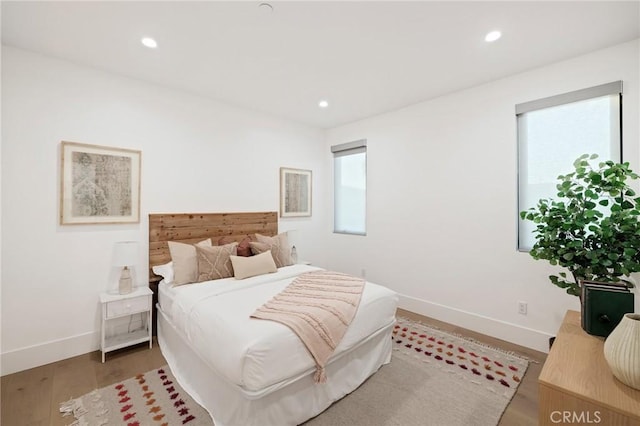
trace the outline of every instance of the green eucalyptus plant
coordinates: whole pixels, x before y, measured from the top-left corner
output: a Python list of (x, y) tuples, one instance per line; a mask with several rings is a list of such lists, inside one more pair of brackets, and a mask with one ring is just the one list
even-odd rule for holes
[(629, 180), (638, 179), (638, 175), (629, 168), (629, 163), (601, 162), (596, 169), (588, 162), (599, 156), (584, 154), (574, 162), (575, 171), (558, 177), (557, 199), (540, 199), (536, 207), (520, 212), (521, 219), (533, 221), (536, 225), (534, 235), (537, 240), (529, 254), (535, 259), (546, 259), (553, 265), (558, 265), (570, 270), (573, 281), (569, 280), (565, 272), (549, 276), (551, 282), (572, 295), (580, 296), (579, 281), (583, 279), (608, 282), (625, 282), (631, 288), (634, 284), (624, 278), (631, 273), (640, 271), (640, 199), (629, 185)]

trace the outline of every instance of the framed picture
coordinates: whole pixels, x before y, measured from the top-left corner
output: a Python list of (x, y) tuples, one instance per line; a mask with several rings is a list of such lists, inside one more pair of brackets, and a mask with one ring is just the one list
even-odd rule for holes
[(84, 144), (62, 141), (61, 146), (61, 181), (60, 204), (60, 225), (89, 224), (140, 223), (140, 185), (141, 151)]
[(305, 170), (280, 167), (280, 217), (298, 217), (311, 216), (312, 194), (312, 188), (311, 184), (312, 178), (312, 174), (311, 170)]

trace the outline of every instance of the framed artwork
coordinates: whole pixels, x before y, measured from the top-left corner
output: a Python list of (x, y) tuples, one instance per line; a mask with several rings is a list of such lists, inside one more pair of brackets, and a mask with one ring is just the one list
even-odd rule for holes
[(280, 217), (298, 217), (311, 216), (312, 194), (312, 174), (311, 170), (304, 170), (280, 167)]
[(140, 185), (141, 151), (69, 142), (63, 141), (61, 145), (60, 225), (89, 224), (140, 223)]

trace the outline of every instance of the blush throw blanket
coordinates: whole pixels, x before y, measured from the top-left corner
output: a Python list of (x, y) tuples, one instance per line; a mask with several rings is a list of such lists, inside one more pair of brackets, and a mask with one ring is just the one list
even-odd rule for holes
[(318, 383), (326, 383), (325, 364), (341, 341), (354, 317), (359, 305), (365, 281), (360, 278), (332, 271), (314, 271), (300, 275), (280, 293), (255, 311), (250, 317), (279, 322), (287, 326), (298, 335), (314, 359), (316, 366), (314, 381)]

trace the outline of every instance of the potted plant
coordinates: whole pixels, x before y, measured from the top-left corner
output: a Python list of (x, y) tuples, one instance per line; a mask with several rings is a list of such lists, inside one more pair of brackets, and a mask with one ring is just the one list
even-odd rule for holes
[(536, 207), (520, 212), (521, 219), (533, 221), (536, 225), (534, 232), (536, 242), (529, 254), (535, 259), (546, 259), (553, 265), (558, 265), (568, 269), (572, 276), (572, 281), (564, 271), (549, 277), (552, 283), (565, 290), (568, 294), (580, 296), (580, 279), (609, 282), (625, 282), (630, 288), (634, 285), (628, 279), (629, 274), (640, 271), (640, 199), (629, 185), (629, 181), (639, 178), (629, 167), (629, 163), (601, 162), (596, 169), (588, 162), (597, 158), (596, 154), (590, 155), (586, 154), (579, 157), (574, 163), (575, 171), (558, 177), (557, 199), (540, 199)]

